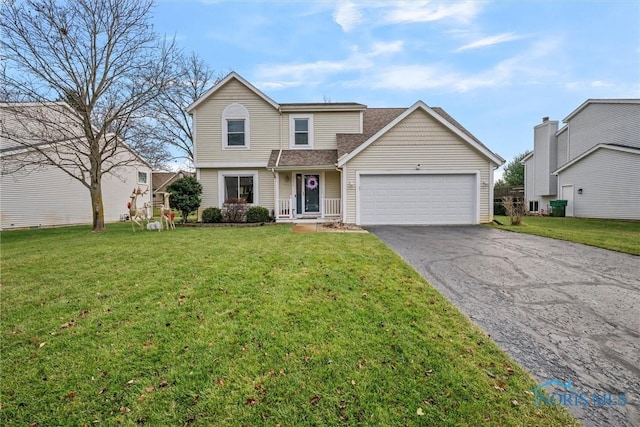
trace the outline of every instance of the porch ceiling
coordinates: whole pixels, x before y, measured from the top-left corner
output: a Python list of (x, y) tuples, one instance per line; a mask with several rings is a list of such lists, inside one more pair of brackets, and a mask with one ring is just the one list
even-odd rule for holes
[(317, 169), (334, 168), (337, 162), (337, 150), (281, 150), (272, 150), (267, 167), (277, 169), (288, 169), (304, 167), (305, 168)]

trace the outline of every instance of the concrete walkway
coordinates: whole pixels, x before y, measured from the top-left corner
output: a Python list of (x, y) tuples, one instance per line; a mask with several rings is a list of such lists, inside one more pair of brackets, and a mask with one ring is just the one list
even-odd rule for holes
[[(477, 226), (441, 227), (377, 226), (367, 228), (393, 249), (483, 329), (518, 362), (532, 373), (541, 384), (549, 380), (571, 381), (575, 393), (587, 393), (589, 405), (565, 405), (585, 426), (640, 426), (640, 258), (578, 244)], [(609, 399), (606, 405), (594, 398), (594, 393)], [(548, 394), (566, 391), (547, 387)], [(619, 393), (623, 393), (627, 403), (622, 407)]]

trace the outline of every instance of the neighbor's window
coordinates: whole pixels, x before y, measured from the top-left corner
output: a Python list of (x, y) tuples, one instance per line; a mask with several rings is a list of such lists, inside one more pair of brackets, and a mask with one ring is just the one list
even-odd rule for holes
[(227, 146), (245, 146), (245, 119), (238, 120), (237, 118), (232, 120), (227, 120)]
[(537, 201), (530, 201), (529, 204), (529, 211), (533, 212), (537, 212), (539, 209), (539, 202)]
[(225, 202), (230, 199), (242, 199), (249, 203), (253, 203), (254, 197), (254, 176), (225, 176), (224, 178)]
[(137, 178), (138, 183), (143, 184), (147, 184), (148, 180), (148, 176), (146, 172), (140, 172), (139, 170), (138, 175), (138, 180)]
[(291, 148), (311, 148), (313, 145), (313, 116), (309, 115), (298, 115), (294, 116), (291, 116), (290, 123), (291, 130), (290, 132), (291, 144), (290, 142)]

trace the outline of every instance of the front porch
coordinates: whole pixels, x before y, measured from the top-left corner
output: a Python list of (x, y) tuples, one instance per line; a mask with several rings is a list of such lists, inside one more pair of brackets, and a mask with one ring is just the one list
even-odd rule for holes
[(340, 221), (342, 217), (342, 200), (340, 192), (340, 173), (334, 170), (325, 170), (321, 171), (276, 171), (276, 186), (277, 190), (274, 213), (277, 222), (319, 222)]
[(290, 149), (288, 150), (273, 150), (268, 163), (268, 167), (273, 172), (275, 181), (274, 215), (277, 222), (323, 222), (338, 221), (342, 220), (343, 202), (341, 184), (341, 171), (336, 169), (337, 159), (337, 150)]

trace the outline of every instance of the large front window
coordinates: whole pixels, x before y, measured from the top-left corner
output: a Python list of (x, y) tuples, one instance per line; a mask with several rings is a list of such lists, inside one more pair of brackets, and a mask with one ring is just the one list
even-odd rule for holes
[(248, 203), (253, 203), (254, 195), (254, 176), (224, 176), (224, 186), (225, 194), (224, 198), (225, 202), (231, 199), (241, 199)]
[(245, 146), (245, 120), (227, 120), (227, 146)]

